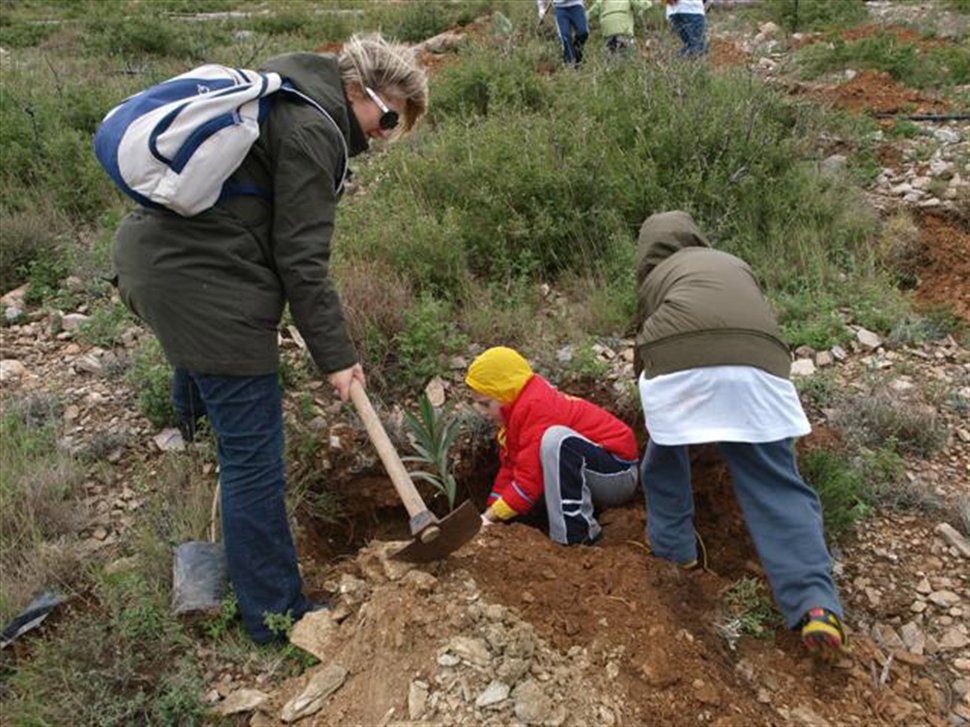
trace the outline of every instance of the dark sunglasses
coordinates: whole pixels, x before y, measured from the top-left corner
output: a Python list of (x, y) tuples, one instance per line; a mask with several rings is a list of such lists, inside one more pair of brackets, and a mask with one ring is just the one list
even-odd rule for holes
[(378, 107), (382, 112), (379, 122), (380, 128), (384, 130), (391, 130), (397, 127), (399, 120), (399, 113), (389, 108), (379, 96), (369, 87), (363, 87), (370, 98)]

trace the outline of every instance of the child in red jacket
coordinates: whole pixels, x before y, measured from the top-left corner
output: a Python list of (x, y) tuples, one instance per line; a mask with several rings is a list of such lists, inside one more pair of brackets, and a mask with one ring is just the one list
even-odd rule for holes
[(500, 465), (483, 519), (486, 524), (526, 514), (544, 498), (549, 521), (549, 535), (555, 542), (563, 544), (591, 543), (600, 536), (601, 528), (594, 516), (594, 507), (617, 506), (629, 501), (636, 491), (638, 477), (637, 446), (633, 430), (610, 413), (587, 401), (560, 393), (542, 377), (534, 373), (525, 358), (511, 348), (495, 347), (487, 350), (472, 362), (465, 379), (499, 425)]

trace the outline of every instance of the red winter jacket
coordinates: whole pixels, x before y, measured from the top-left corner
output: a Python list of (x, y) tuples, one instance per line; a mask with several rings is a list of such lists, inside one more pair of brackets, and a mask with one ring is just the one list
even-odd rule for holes
[(500, 499), (518, 514), (526, 514), (543, 496), (543, 474), (540, 451), (542, 437), (549, 427), (559, 425), (568, 427), (621, 459), (633, 461), (638, 458), (636, 439), (632, 429), (607, 411), (585, 400), (560, 393), (537, 373), (525, 384), (515, 401), (501, 409), (505, 424), (505, 441), (500, 450), (501, 465), (489, 498), (489, 505)]

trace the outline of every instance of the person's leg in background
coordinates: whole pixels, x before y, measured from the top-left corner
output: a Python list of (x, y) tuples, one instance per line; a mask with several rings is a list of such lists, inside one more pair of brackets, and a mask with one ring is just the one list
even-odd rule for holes
[(690, 37), (687, 26), (689, 22), (684, 19), (688, 16), (681, 13), (675, 13), (669, 17), (669, 22), (672, 29), (677, 35), (683, 44), (679, 50), (679, 56), (686, 56), (690, 47)]
[(693, 564), (697, 559), (697, 549), (694, 526), (694, 507), (691, 483), (690, 463), (687, 446), (665, 446), (656, 444), (652, 440), (648, 443), (642, 464), (641, 479), (647, 506), (647, 529), (650, 548), (655, 555), (681, 565)]
[(698, 56), (706, 54), (708, 47), (706, 35), (706, 19), (705, 15), (699, 14), (677, 14), (682, 20), (682, 26), (684, 30), (682, 37), (685, 42), (685, 46), (681, 51), (681, 55), (686, 56)]
[(570, 8), (554, 7), (554, 15), (558, 33), (563, 49), (563, 62), (567, 65), (572, 65), (577, 62), (576, 55), (573, 45), (572, 38), (572, 26), (571, 13), (568, 12)]
[(589, 36), (588, 22), (583, 4), (579, 4), (567, 8), (571, 14), (571, 20), (574, 32), (573, 45), (577, 65), (581, 64), (583, 59), (584, 46)]
[(635, 494), (637, 477), (637, 463), (620, 460), (602, 448), (565, 426), (552, 426), (543, 434), (540, 453), (543, 470), (544, 497), (549, 521), (549, 534), (551, 539), (560, 544), (574, 544), (591, 543), (600, 535), (601, 528), (594, 516), (594, 506), (616, 506), (626, 503)]
[(821, 510), (817, 494), (804, 482), (797, 469), (792, 441), (787, 439), (769, 443), (755, 444), (722, 442), (718, 445), (727, 461), (738, 500), (780, 610), (789, 628), (796, 628), (809, 610), (816, 607), (827, 609), (842, 619), (843, 612), (831, 574), (831, 560), (824, 540)]
[(268, 629), (264, 621), (266, 614), (289, 614), (295, 621), (314, 606), (303, 594), (296, 554), (285, 507), (285, 479), (283, 453), (283, 427), (281, 393), (276, 374), (242, 377), (209, 375), (189, 372), (206, 406), (211, 424), (217, 436), (220, 471), (222, 526), (229, 572), (244, 623), (254, 642), (265, 643), (281, 636)]

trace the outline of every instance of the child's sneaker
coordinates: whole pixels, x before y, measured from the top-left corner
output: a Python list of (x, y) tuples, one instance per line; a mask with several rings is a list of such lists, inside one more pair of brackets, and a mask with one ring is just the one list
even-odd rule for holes
[(827, 661), (835, 659), (845, 648), (847, 639), (842, 623), (837, 615), (828, 609), (820, 608), (813, 608), (808, 611), (802, 621), (801, 630), (801, 639), (806, 648), (812, 653)]

